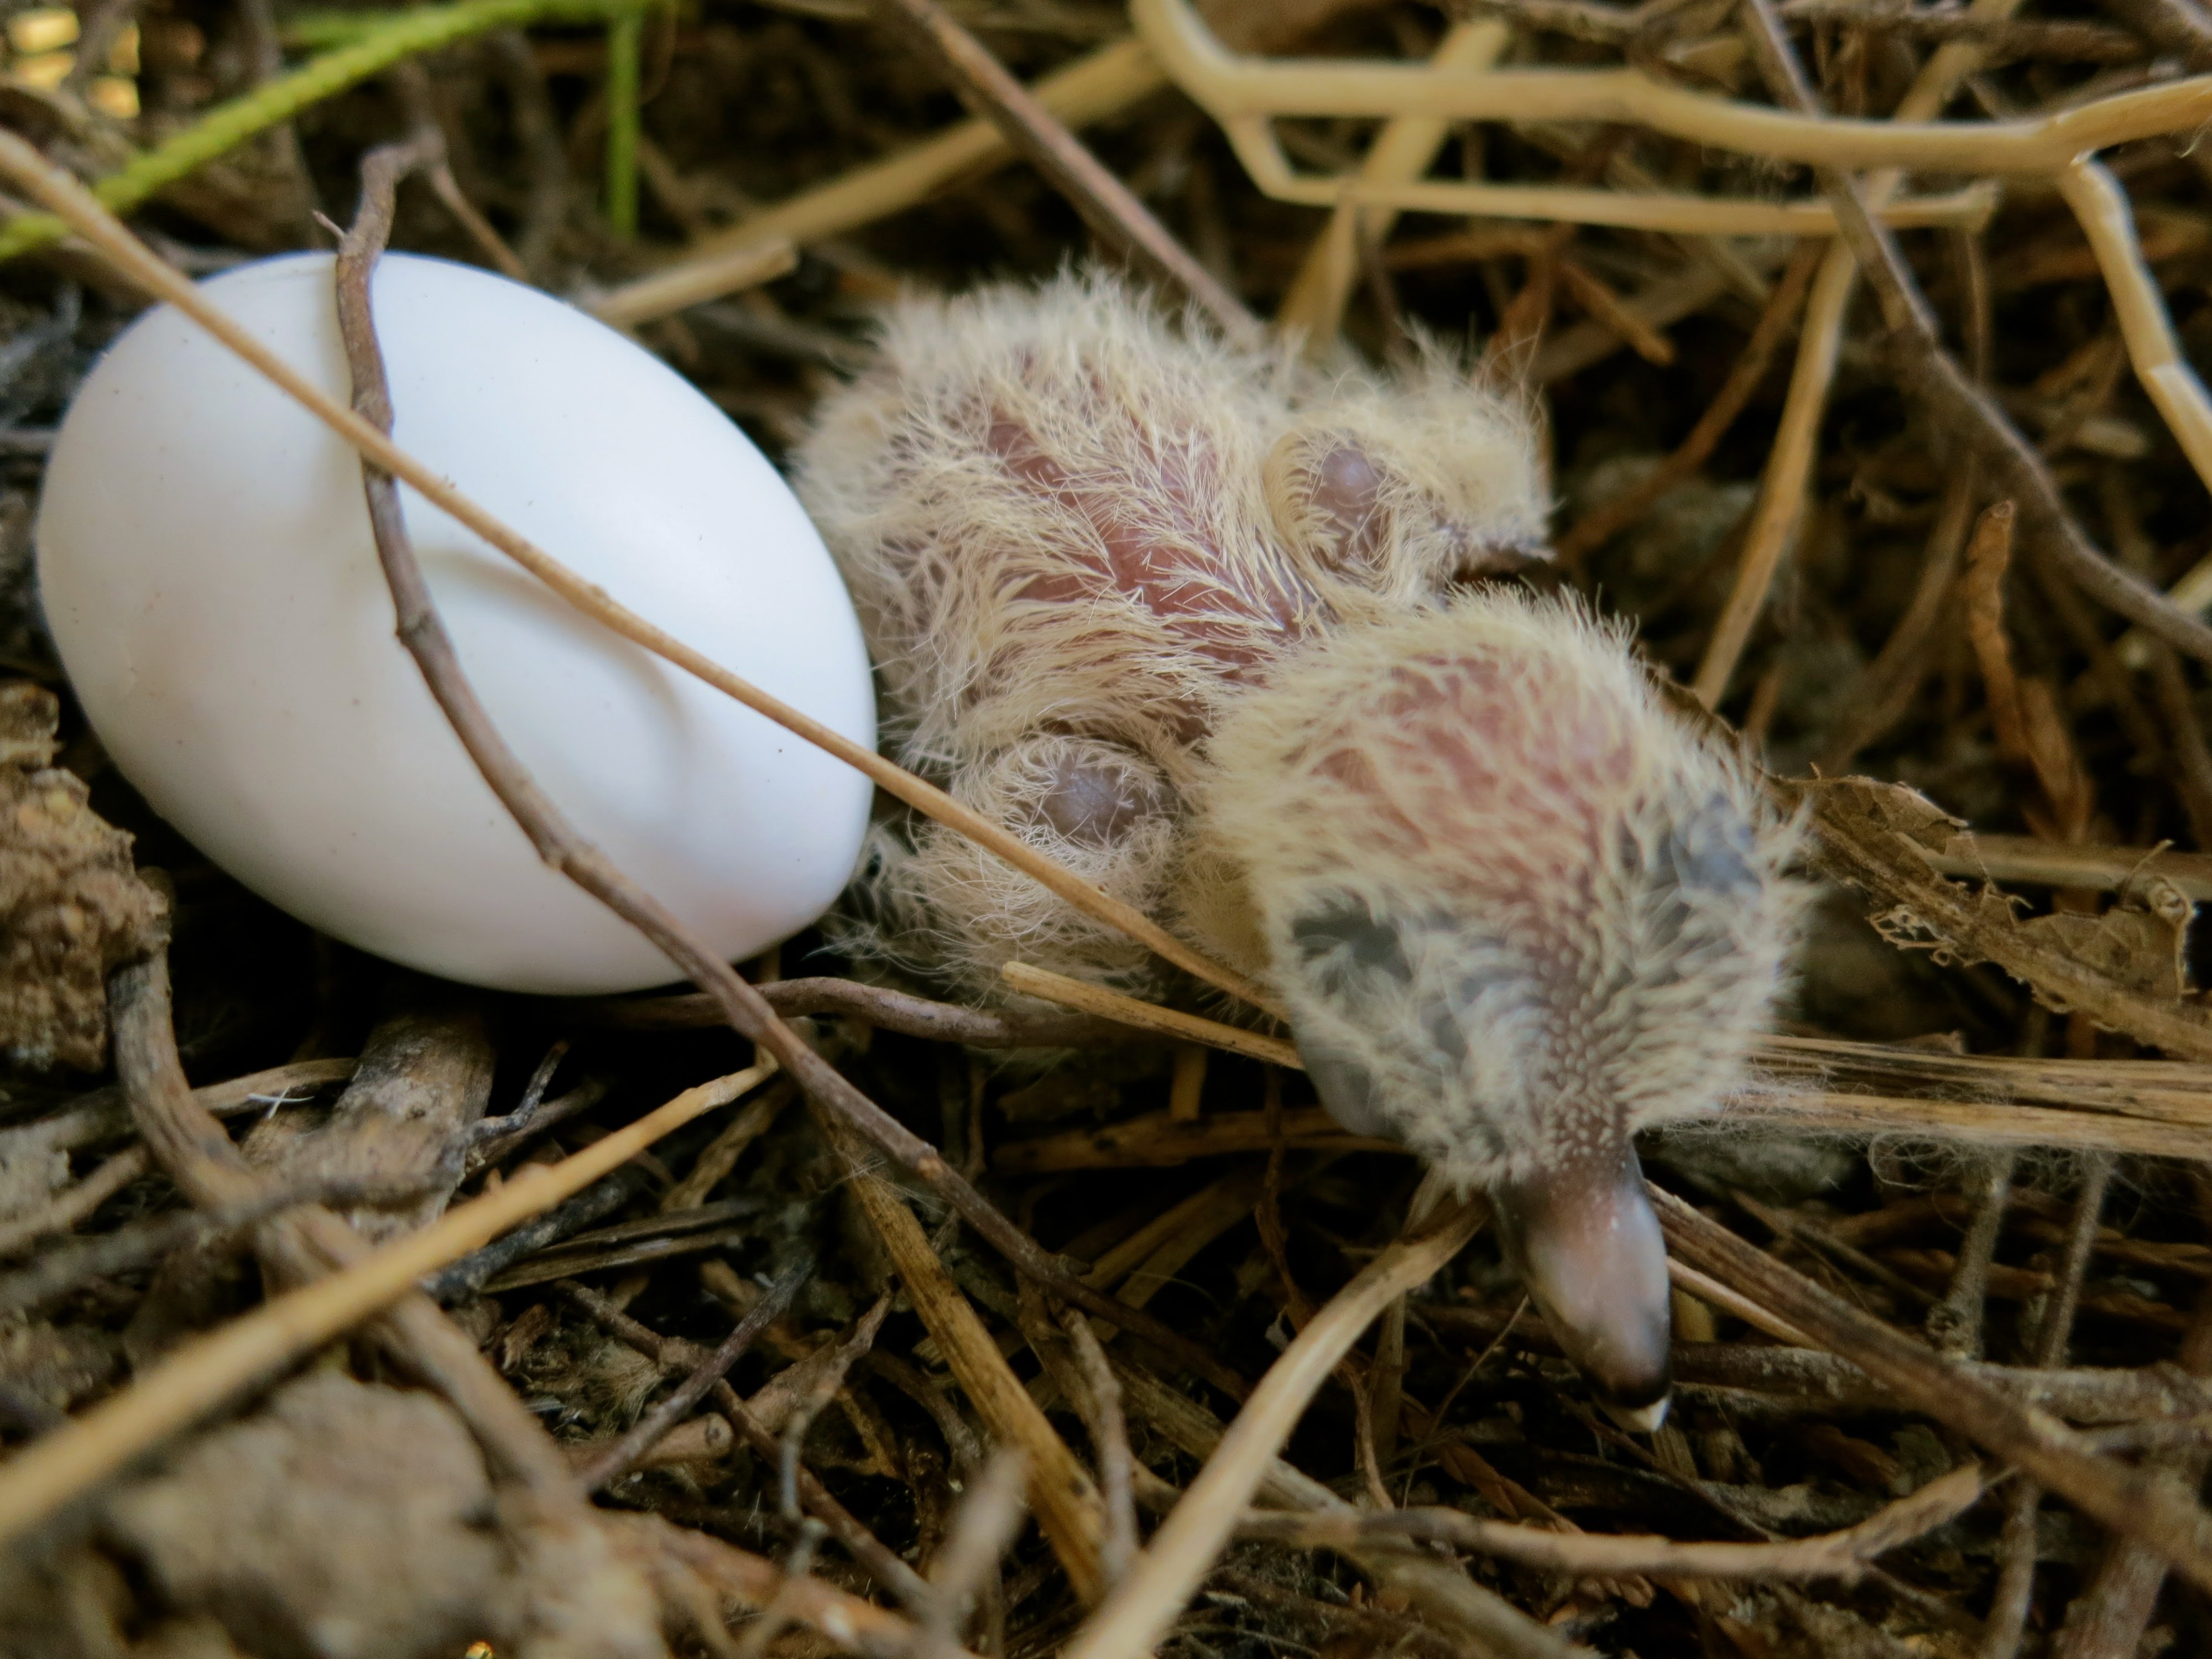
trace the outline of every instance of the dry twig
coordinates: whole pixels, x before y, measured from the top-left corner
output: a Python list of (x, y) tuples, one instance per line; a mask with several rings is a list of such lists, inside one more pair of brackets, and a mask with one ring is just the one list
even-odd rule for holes
[(1349, 1549), (1395, 1537), (1435, 1542), (1547, 1571), (1587, 1576), (1856, 1582), (1880, 1555), (1953, 1521), (1978, 1501), (1984, 1485), (1981, 1468), (1970, 1464), (1954, 1470), (1850, 1529), (1778, 1543), (1680, 1542), (1662, 1538), (1559, 1532), (1539, 1526), (1478, 1519), (1455, 1510), (1430, 1508), (1362, 1512), (1341, 1510), (1288, 1516), (1250, 1514), (1239, 1525), (1239, 1534), (1313, 1547)]
[(1261, 332), (1258, 320), (1165, 229), (1129, 189), (1092, 155), (1037, 96), (1024, 87), (975, 36), (933, 0), (877, 0), (882, 10), (954, 84), (965, 102), (994, 124), (1012, 147), (1037, 167), (1074, 206), (1094, 233), (1110, 244), (1140, 257), (1196, 301), (1233, 340), (1254, 341)]

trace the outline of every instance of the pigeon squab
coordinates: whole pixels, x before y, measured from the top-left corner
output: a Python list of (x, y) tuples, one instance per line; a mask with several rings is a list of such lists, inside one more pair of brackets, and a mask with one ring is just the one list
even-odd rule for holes
[[(1655, 1429), (1668, 1401), (1670, 1312), (1665, 1252), (1632, 1139), (1639, 1129), (1712, 1112), (1739, 1081), (1784, 975), (1797, 898), (1783, 871), (1790, 838), (1739, 762), (1666, 711), (1632, 655), (1627, 632), (1578, 601), (1495, 578), (1541, 561), (1547, 499), (1529, 420), (1511, 399), (1473, 384), (1439, 355), (1401, 378), (1333, 373), (1176, 325), (1110, 277), (1076, 276), (899, 307), (872, 368), (828, 401), (799, 456), (798, 488), (853, 589), (884, 687), (885, 732), (905, 762), (1090, 878), (1274, 988), (1323, 1106), (1350, 1131), (1398, 1139), (1461, 1188), (1486, 1191), (1531, 1301), (1617, 1419)], [(1144, 994), (1170, 990), (1146, 952), (935, 823), (880, 832), (866, 873), (860, 944), (984, 997), (1014, 958)]]

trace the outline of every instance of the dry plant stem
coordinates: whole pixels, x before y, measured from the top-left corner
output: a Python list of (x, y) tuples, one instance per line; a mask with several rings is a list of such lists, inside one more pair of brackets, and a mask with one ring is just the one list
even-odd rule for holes
[[(898, 1614), (840, 1590), (816, 1577), (794, 1582), (773, 1563), (701, 1532), (677, 1528), (653, 1516), (604, 1515), (602, 1524), (641, 1541), (651, 1553), (675, 1561), (705, 1582), (729, 1610), (757, 1611), (774, 1602), (791, 1619), (805, 1625), (839, 1646), (876, 1659), (903, 1659), (914, 1651), (919, 1632)], [(957, 1646), (938, 1659), (975, 1659)]]
[[(1850, 246), (1838, 240), (1827, 250), (1808, 302), (1796, 365), (1730, 596), (1693, 683), (1695, 695), (1710, 709), (1723, 696), (1802, 508), (1815, 454), (1819, 426), (1832, 383), (1858, 268)], [(1939, 112), (1960, 82), (1980, 68), (1984, 53), (1971, 42), (1954, 42), (1940, 48), (1923, 67), (1895, 112), (1899, 122), (1924, 122)], [(1902, 175), (1894, 170), (1876, 174), (1865, 182), (1865, 199), (1871, 206), (1885, 206), (1897, 196)], [(2020, 0), (1975, 0), (1968, 15), (1983, 21), (2008, 18)]]
[[(1280, 1018), (1284, 1011), (1264, 988), (1186, 945), (1133, 907), (1114, 899), (918, 777), (758, 689), (623, 607), (477, 506), (447, 481), (395, 446), (386, 433), (337, 402), (251, 337), (183, 276), (155, 257), (79, 185), (13, 135), (0, 131), (0, 173), (53, 209), (115, 266), (189, 316), (315, 416), (377, 468), (392, 474), (596, 620), (854, 767), (900, 800), (993, 851), (1078, 908), (1146, 945), (1183, 970)], [(823, 1063), (796, 1063), (780, 1048), (798, 1042), (725, 963), (698, 971), (674, 921), (640, 896), (653, 915), (652, 926), (629, 917), (705, 988), (725, 1000), (742, 1036), (763, 1041), (809, 1088), (830, 1087), (849, 1109), (862, 1098)], [(935, 1153), (878, 1112), (871, 1134), (896, 1132), (902, 1162)], [(1000, 1249), (1008, 1249), (1011, 1229), (993, 1230), (968, 1210), (981, 1200), (971, 1194), (952, 1200)], [(587, 862), (569, 874), (602, 875)], [(764, 1040), (763, 1024), (783, 1034)]]
[[(2166, 1570), (2166, 1561), (2136, 1540), (2116, 1536), (2087, 1591), (2075, 1601), (2051, 1650), (2054, 1659), (2124, 1659), (2136, 1653), (2158, 1602)], [(2177, 1356), (2177, 1370), (2191, 1378), (2212, 1377), (2212, 1287), (2201, 1295), (2191, 1324)], [(2174, 1471), (2191, 1490), (2201, 1489), (2212, 1455), (2200, 1446), (2174, 1458)], [(2212, 1223), (2212, 1187), (2200, 1172), (2192, 1174), (2200, 1223)]]
[(972, 1484), (931, 1567), (927, 1609), (916, 1638), (914, 1659), (945, 1659), (957, 1650), (957, 1631), (965, 1607), (977, 1595), (1012, 1545), (1024, 1515), (1024, 1494), (1027, 1476), (1026, 1462), (1018, 1449), (1003, 1446), (996, 1449)]
[(1211, 1459), (1109, 1599), (1079, 1632), (1068, 1650), (1069, 1659), (1135, 1659), (1159, 1642), (1229, 1540), (1245, 1507), (1315, 1394), (1389, 1302), (1424, 1283), (1453, 1258), (1486, 1219), (1484, 1206), (1462, 1204), (1422, 1236), (1401, 1239), (1378, 1255), (1318, 1312), (1261, 1381)]
[(1454, 1509), (1419, 1508), (1380, 1512), (1340, 1510), (1302, 1516), (1249, 1515), (1239, 1526), (1239, 1535), (1310, 1547), (1347, 1549), (1392, 1538), (1431, 1541), (1540, 1571), (1582, 1576), (1650, 1576), (1734, 1580), (1857, 1582), (1879, 1556), (1958, 1517), (1977, 1501), (1983, 1488), (1982, 1470), (1972, 1464), (1952, 1471), (1844, 1531), (1776, 1543), (1678, 1542), (1662, 1537), (1560, 1532), (1528, 1524), (1477, 1519)]
[[(664, 270), (616, 288), (591, 305), (595, 315), (617, 325), (631, 326), (721, 297), (750, 270), (761, 246), (782, 241), (800, 246), (842, 234), (910, 207), (960, 178), (984, 173), (1012, 159), (1013, 150), (994, 122), (978, 118), (953, 127), (937, 137), (799, 195), (699, 242)], [(1040, 105), (1063, 124), (1079, 126), (1112, 116), (1160, 90), (1166, 78), (1140, 42), (1122, 39), (1041, 80), (1030, 90)]]
[(1667, 1265), (1670, 1280), (1676, 1287), (1713, 1309), (1729, 1314), (1789, 1346), (1813, 1351), (1820, 1346), (1810, 1337), (1762, 1304), (1686, 1262), (1670, 1256)]
[[(811, 977), (773, 981), (757, 988), (770, 1007), (785, 1018), (817, 1015), (844, 1017), (902, 1034), (983, 1048), (1126, 1046), (1131, 1040), (1124, 1024), (1099, 1018), (973, 1009), (848, 980)], [(626, 1030), (704, 1029), (726, 1024), (716, 1000), (702, 993), (632, 1000), (589, 1000), (568, 1004), (569, 1017), (586, 1025)]]
[[(2000, 1581), (1993, 1593), (1980, 1659), (2013, 1659), (2024, 1636), (2033, 1601), (2038, 1551), (2036, 1521), (2042, 1494), (2033, 1482), (2022, 1480), (2013, 1493), (2002, 1539)], [(2116, 1163), (2109, 1155), (2093, 1158), (2086, 1164), (2057, 1290), (2051, 1295), (2035, 1334), (2034, 1364), (2046, 1368), (2063, 1364), (2082, 1286), (2098, 1237), (2099, 1223)]]
[[(910, 1606), (927, 1600), (925, 1582), (837, 1501), (802, 1463), (797, 1479), (801, 1504), (877, 1582)], [(665, 1375), (702, 1363), (708, 1356), (694, 1344), (659, 1335), (633, 1318), (604, 1296), (575, 1281), (562, 1281), (560, 1291), (609, 1334), (658, 1364)], [(724, 1380), (717, 1380), (710, 1389), (716, 1407), (757, 1455), (771, 1461), (781, 1459), (780, 1440)]]
[(2015, 1153), (2005, 1148), (1992, 1155), (1984, 1164), (1981, 1193), (1973, 1220), (1958, 1249), (1952, 1282), (1944, 1298), (1929, 1314), (1925, 1328), (1940, 1352), (1954, 1359), (1971, 1359), (1981, 1357), (1990, 1272), (2010, 1197)]
[(891, 1184), (866, 1170), (867, 1153), (847, 1126), (823, 1113), (824, 1125), (852, 1171), (852, 1188), (913, 1300), (915, 1309), (968, 1398), (999, 1440), (1020, 1448), (1029, 1462), (1032, 1504), (1041, 1528), (1079, 1596), (1094, 1603), (1106, 1589), (1099, 1562), (1106, 1522), (1096, 1486), (1001, 1354), (994, 1338), (952, 1278), (920, 1223)]
[(1575, 260), (1563, 254), (1555, 263), (1556, 276), (1580, 309), (1619, 333), (1634, 352), (1647, 362), (1662, 367), (1671, 364), (1676, 356), (1673, 343), (1628, 308), (1618, 293)]
[(33, 1242), (69, 1231), (111, 1197), (148, 1173), (151, 1164), (144, 1147), (131, 1147), (109, 1158), (87, 1176), (63, 1190), (40, 1209), (0, 1224), (0, 1258), (15, 1254)]
[(951, 82), (965, 102), (994, 124), (1011, 146), (1046, 176), (1103, 240), (1140, 258), (1182, 289), (1233, 341), (1256, 342), (1262, 331), (1258, 319), (1175, 239), (1121, 181), (1107, 169), (980, 41), (933, 0), (877, 0), (878, 7)]
[(2212, 1522), (2188, 1490), (2167, 1474), (2124, 1465), (2091, 1450), (2073, 1431), (2040, 1412), (2022, 1408), (1964, 1370), (1848, 1305), (1659, 1188), (1649, 1188), (1673, 1255), (1760, 1302), (1831, 1351), (1850, 1359), (1911, 1406), (1974, 1440), (2114, 1530), (2144, 1544), (2199, 1585), (2212, 1586)]
[(781, 1316), (813, 1269), (811, 1259), (786, 1272), (716, 1349), (703, 1358), (673, 1391), (579, 1472), (579, 1480), (587, 1491), (597, 1492), (628, 1471), (640, 1457), (679, 1423), (744, 1355), (769, 1323)]
[(1076, 1358), (1087, 1395), (1086, 1420), (1092, 1439), (1106, 1520), (1106, 1533), (1101, 1547), (1101, 1570), (1109, 1587), (1121, 1579), (1135, 1555), (1139, 1542), (1133, 1488), (1134, 1462), (1129, 1443), (1121, 1389), (1096, 1333), (1083, 1316), (1063, 1309), (1060, 1320)]
[[(1327, 226), (1313, 243), (1276, 313), (1274, 329), (1285, 338), (1303, 338), (1309, 351), (1325, 351), (1336, 340), (1346, 304), (1358, 277), (1362, 240), (1376, 246), (1386, 240), (1399, 215), (1389, 209), (1368, 208), (1348, 199), (1332, 207)], [(1426, 172), (1450, 131), (1449, 124), (1431, 118), (1401, 118), (1389, 121), (1375, 137), (1358, 174), (1363, 186), (1389, 185), (1412, 182)], [(1434, 67), (1461, 72), (1478, 72), (1490, 67), (1508, 42), (1508, 30), (1495, 21), (1455, 24), (1430, 58)]]
[(1644, 478), (1588, 512), (1554, 546), (1554, 557), (1571, 568), (1645, 512), (1668, 491), (1700, 470), (1764, 379), (1777, 349), (1795, 321), (1823, 252), (1817, 245), (1804, 245), (1796, 253), (1756, 324), (1753, 334), (1721, 388), (1684, 441)]
[[(1185, 0), (1135, 0), (1131, 11), (1139, 32), (1179, 85), (1216, 117), (1251, 167), (1255, 125), (1290, 116), (1387, 118), (1422, 114), (1451, 119), (1532, 122), (1583, 121), (1640, 125), (1665, 135), (1739, 153), (1844, 168), (1898, 167), (1961, 174), (2055, 173), (2087, 151), (2196, 125), (2212, 106), (2212, 85), (2201, 79), (2171, 82), (2020, 121), (1969, 123), (1849, 119), (1796, 113), (1692, 93), (1633, 70), (1526, 70), (1447, 76), (1421, 65), (1362, 61), (1266, 60), (1231, 54), (1212, 38)], [(1255, 179), (1264, 191), (1274, 179), (1262, 150)]]
[(1269, 1063), (1297, 1065), (1295, 1046), (1288, 1042), (1145, 1002), (1073, 978), (1019, 962), (1009, 962), (1000, 971), (1006, 984), (1018, 993), (1130, 1024), (1164, 1036), (1206, 1043)]
[[(1708, 709), (1717, 708), (1753, 632), (1803, 512), (1804, 493), (1828, 388), (1826, 380), (1797, 373), (1793, 375), (1759, 496), (1746, 534), (1737, 574), (1692, 684), (1692, 695)], [(1818, 114), (1816, 101), (1805, 82), (1778, 23), (1763, 0), (1741, 0), (1747, 24), (1744, 33), (1776, 101), (1804, 115)], [(1812, 318), (1840, 337), (1844, 307), (1836, 303), (1814, 306)], [(1832, 276), (1826, 266), (1820, 274), (1822, 288), (1849, 284), (1848, 270)], [(1826, 355), (1829, 344), (1808, 330), (1803, 349)]]
[[(1956, 470), (1948, 485), (1924, 550), (1920, 571), (1906, 610), (1859, 682), (1858, 690), (1814, 769), (1823, 775), (1842, 773), (1863, 750), (1880, 740), (1906, 714), (1933, 665), (1930, 642), (1954, 582), (1977, 495), (1975, 467), (1970, 464)], [(2009, 838), (2030, 848), (2051, 845), (2033, 837)], [(1977, 838), (1977, 850), (1990, 857), (1991, 838)], [(2034, 878), (1993, 872), (1998, 879)]]
[(2200, 479), (2212, 489), (2212, 398), (2180, 348), (2156, 280), (2144, 259), (2127, 196), (2109, 169), (2086, 157), (2061, 171), (2054, 180), (2058, 192), (2079, 222), (2106, 283), (2132, 366), (2147, 395), (2163, 417)]

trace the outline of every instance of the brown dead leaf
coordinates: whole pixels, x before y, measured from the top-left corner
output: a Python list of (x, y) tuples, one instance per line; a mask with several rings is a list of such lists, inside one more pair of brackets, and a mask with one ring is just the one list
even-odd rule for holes
[(1821, 873), (1864, 891), (1879, 907), (1869, 919), (1884, 937), (1899, 948), (1927, 951), (1939, 961), (1965, 964), (1987, 961), (2028, 987), (2039, 1000), (2057, 1012), (2083, 1012), (2098, 1024), (2180, 1057), (2212, 1060), (2212, 1019), (2203, 1003), (2187, 993), (2182, 970), (2183, 932), (2189, 915), (2186, 900), (2164, 882), (2146, 883), (2140, 904), (2129, 898), (2100, 916), (2060, 915), (2023, 920), (2014, 898), (1990, 886), (1947, 879), (1935, 870), (1926, 854), (1941, 850), (1971, 858), (1972, 844), (1962, 824), (1905, 786), (1856, 777), (1796, 785), (1812, 809), (1812, 859)]

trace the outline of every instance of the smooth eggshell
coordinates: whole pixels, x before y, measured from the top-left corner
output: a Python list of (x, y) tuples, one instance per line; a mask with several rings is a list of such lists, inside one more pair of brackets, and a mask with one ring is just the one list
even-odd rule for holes
[[(363, 949), (445, 977), (525, 992), (592, 994), (669, 981), (675, 969), (644, 938), (540, 861), (455, 739), (395, 635), (352, 450), (180, 313), (165, 306), (136, 321), (88, 378), (53, 446), (38, 526), (39, 569), (48, 621), (76, 692), (108, 752), (153, 806), (221, 866), (295, 916)], [(393, 254), (376, 271), (373, 300), (397, 410), (395, 440), (514, 528), (660, 627), (866, 746), (875, 740), (871, 674), (851, 603), (817, 535), (781, 478), (733, 423), (678, 375), (612, 330), (543, 294), (466, 266)], [(813, 920), (836, 899), (857, 860), (872, 792), (860, 775), (584, 617), (411, 491), (403, 491), (408, 526), (466, 672), (500, 731), (572, 823), (726, 958), (751, 955)], [(326, 254), (265, 260), (213, 278), (204, 291), (258, 337), (342, 398), (348, 391)]]

